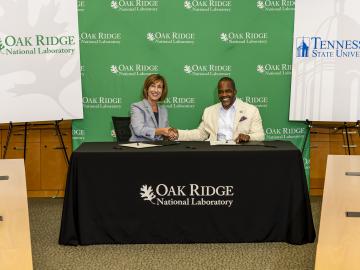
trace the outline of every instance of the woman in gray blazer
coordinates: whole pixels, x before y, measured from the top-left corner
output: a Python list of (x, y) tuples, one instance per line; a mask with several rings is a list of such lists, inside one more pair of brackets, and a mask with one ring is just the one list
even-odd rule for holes
[(166, 107), (157, 103), (162, 101), (166, 98), (168, 90), (166, 81), (163, 76), (156, 74), (151, 74), (145, 80), (143, 90), (143, 101), (131, 104), (131, 122), (130, 127), (132, 135), (129, 141), (146, 141), (161, 140), (165, 137), (169, 137), (169, 130), (168, 115)]

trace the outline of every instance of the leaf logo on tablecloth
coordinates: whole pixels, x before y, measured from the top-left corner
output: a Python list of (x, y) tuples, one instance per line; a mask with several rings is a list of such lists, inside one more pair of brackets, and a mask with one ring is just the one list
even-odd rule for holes
[(153, 192), (153, 190), (151, 186), (143, 185), (140, 190), (141, 190), (140, 194), (142, 199), (143, 198), (146, 202), (146, 200), (149, 201), (154, 204), (152, 201), (152, 200), (157, 197), (156, 196)]

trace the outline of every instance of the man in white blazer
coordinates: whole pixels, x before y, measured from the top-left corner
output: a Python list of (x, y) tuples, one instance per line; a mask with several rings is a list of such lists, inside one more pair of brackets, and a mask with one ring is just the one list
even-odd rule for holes
[(257, 108), (253, 105), (244, 102), (235, 97), (237, 92), (234, 81), (228, 77), (222, 77), (218, 83), (218, 95), (220, 102), (205, 109), (202, 117), (202, 121), (197, 129), (189, 130), (174, 130), (179, 141), (201, 141), (209, 139), (211, 141), (216, 140), (221, 141), (225, 140), (228, 141), (232, 140), (238, 143), (240, 142), (255, 141), (263, 141), (265, 137), (260, 114)]

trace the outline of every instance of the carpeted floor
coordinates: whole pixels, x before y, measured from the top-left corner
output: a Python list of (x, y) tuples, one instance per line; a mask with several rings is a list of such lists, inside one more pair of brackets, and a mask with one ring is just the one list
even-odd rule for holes
[[(208, 244), (128, 245), (108, 245), (71, 247), (58, 245), (58, 240), (63, 199), (29, 199), (29, 206), (34, 270), (65, 270), (71, 269), (78, 270), (85, 269), (89, 270), (136, 269), (163, 269), (167, 270), (174, 269), (195, 269), (208, 270), (213, 269), (220, 270), (224, 269), (255, 270), (309, 270), (314, 268), (314, 264), (316, 248), (316, 243), (299, 246), (290, 245), (285, 243)], [(322, 197), (312, 197), (311, 202), (315, 226), (318, 233)]]

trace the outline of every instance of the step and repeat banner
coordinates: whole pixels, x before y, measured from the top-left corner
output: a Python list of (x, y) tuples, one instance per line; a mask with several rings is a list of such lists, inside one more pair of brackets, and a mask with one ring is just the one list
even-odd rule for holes
[[(73, 140), (75, 148), (85, 141), (114, 141), (111, 116), (129, 116), (130, 104), (140, 100), (143, 82), (146, 76), (153, 73), (160, 73), (166, 77), (170, 92), (164, 103), (168, 109), (171, 126), (181, 129), (192, 129), (199, 125), (204, 108), (218, 102), (216, 89), (217, 81), (224, 76), (230, 76), (235, 80), (239, 96), (243, 101), (253, 104), (259, 108), (262, 118), (267, 140), (290, 140), (301, 148), (306, 134), (306, 127), (303, 121), (289, 122), (289, 107), (292, 66), (292, 46), (294, 11), (295, 3), (291, 0), (242, 1), (230, 0), (190, 0), (186, 1), (152, 0), (132, 0), (102, 1), (78, 0), (81, 58), (81, 71), (83, 90), (84, 120), (73, 121)], [(307, 146), (304, 156), (305, 167), (309, 173), (309, 155)]]
[(295, 21), (293, 57), (293, 71), (291, 97), (290, 119), (295, 120), (329, 121), (346, 122), (355, 122), (360, 120), (360, 20), (358, 12), (360, 8), (360, 2), (356, 0), (341, 1), (337, 0), (303, 0), (297, 2)]
[(1, 0), (0, 5), (0, 123), (42, 121), (66, 119), (78, 119), (83, 117), (79, 43), (78, 22), (78, 16), (76, 2), (71, 0), (37, 0)]

